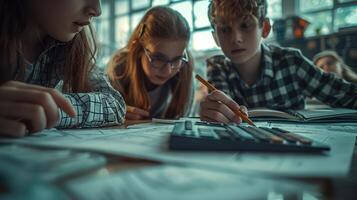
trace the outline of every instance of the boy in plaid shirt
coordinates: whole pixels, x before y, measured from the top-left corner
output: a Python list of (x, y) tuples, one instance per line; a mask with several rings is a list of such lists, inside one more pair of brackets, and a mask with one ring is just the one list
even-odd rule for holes
[(357, 108), (357, 85), (345, 81), (332, 74), (324, 73), (313, 66), (312, 62), (303, 56), (299, 50), (290, 48), (284, 48), (265, 44), (261, 41), (269, 35), (271, 28), (269, 21), (266, 17), (266, 0), (212, 0), (210, 4), (209, 18), (213, 28), (213, 36), (218, 46), (220, 46), (224, 54), (207, 59), (208, 79), (218, 90), (211, 93), (201, 102), (200, 113), (201, 120), (209, 121), (230, 122), (240, 123), (241, 119), (231, 111), (240, 108), (247, 112), (247, 108), (264, 107), (275, 109), (304, 109), (306, 97), (314, 97), (328, 105), (336, 107)]

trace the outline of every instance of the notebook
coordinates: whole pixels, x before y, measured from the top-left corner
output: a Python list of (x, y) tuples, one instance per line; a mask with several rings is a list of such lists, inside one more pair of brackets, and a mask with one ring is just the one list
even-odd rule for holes
[(264, 108), (259, 108), (257, 109), (253, 109), (249, 110), (249, 117), (254, 121), (280, 121), (303, 122), (317, 122), (315, 123), (324, 122), (357, 122), (357, 110), (353, 109), (341, 108), (324, 108), (316, 109), (294, 110), (276, 110)]

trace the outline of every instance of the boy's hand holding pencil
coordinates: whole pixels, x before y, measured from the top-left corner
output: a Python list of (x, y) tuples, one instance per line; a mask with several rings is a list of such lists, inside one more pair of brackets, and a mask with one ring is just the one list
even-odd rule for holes
[(204, 121), (210, 121), (226, 123), (240, 123), (244, 121), (251, 125), (255, 124), (248, 118), (247, 111), (247, 107), (239, 105), (233, 100), (223, 92), (218, 90), (212, 85), (205, 80), (200, 76), (196, 74), (196, 79), (200, 81), (203, 84), (208, 87), (210, 94), (201, 102), (200, 109), (200, 119)]

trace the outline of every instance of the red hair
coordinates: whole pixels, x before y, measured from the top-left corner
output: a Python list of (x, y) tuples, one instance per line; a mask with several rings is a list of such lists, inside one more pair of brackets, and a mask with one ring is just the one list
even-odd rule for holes
[[(183, 40), (188, 42), (190, 38), (190, 29), (188, 23), (182, 15), (176, 11), (168, 7), (158, 6), (150, 9), (141, 20), (139, 24), (135, 29), (127, 45), (124, 49), (118, 50), (113, 56), (109, 62), (107, 72), (114, 87), (122, 93), (127, 104), (144, 109), (148, 109), (150, 105), (148, 92), (145, 86), (145, 75), (142, 68), (141, 57), (144, 53), (144, 46), (152, 42), (152, 38), (164, 39)], [(183, 66), (176, 76), (169, 80), (173, 82), (171, 90), (172, 94), (172, 99), (164, 115), (165, 118), (175, 118), (183, 116), (184, 112), (188, 107), (191, 90), (193, 65), (192, 57), (189, 55), (189, 62)]]
[(224, 21), (222, 22), (230, 23), (241, 17), (249, 18), (253, 17), (257, 20), (260, 26), (262, 25), (266, 17), (267, 11), (267, 5), (266, 0), (211, 0), (210, 5), (209, 3), (208, 17), (212, 27), (214, 28), (214, 24), (215, 24), (219, 21)]

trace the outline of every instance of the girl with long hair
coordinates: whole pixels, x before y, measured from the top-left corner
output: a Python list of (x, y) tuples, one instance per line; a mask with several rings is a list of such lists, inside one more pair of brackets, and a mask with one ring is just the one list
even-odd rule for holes
[[(1, 0), (0, 5), (0, 94), (0, 136), (8, 136), (19, 137), (51, 127), (63, 128), (82, 127), (94, 127), (120, 124), (124, 121), (125, 109), (125, 104), (120, 93), (113, 89), (104, 75), (95, 68), (95, 60), (96, 44), (90, 24), (93, 17), (101, 15), (100, 0), (63, 0), (59, 1), (37, 0)], [(53, 88), (61, 88), (61, 92)]]
[(107, 72), (113, 86), (123, 94), (127, 107), (126, 119), (164, 118), (168, 118), (172, 119), (187, 116), (190, 111), (193, 98), (193, 85), (192, 81), (193, 66), (193, 62), (187, 47), (190, 37), (190, 29), (188, 24), (184, 17), (176, 11), (168, 7), (159, 6), (154, 7), (147, 11), (133, 32), (126, 47), (117, 51), (113, 56), (109, 62)]

